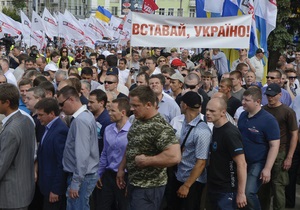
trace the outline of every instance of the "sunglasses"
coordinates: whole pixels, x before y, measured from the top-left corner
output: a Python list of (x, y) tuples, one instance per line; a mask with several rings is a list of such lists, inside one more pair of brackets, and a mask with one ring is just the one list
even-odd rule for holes
[(297, 79), (297, 76), (293, 76), (295, 77), (291, 76), (287, 78), (290, 79)]
[(166, 62), (166, 60), (161, 60), (158, 62)]
[(112, 84), (117, 82), (109, 81), (104, 81), (104, 84)]
[(197, 85), (192, 85), (184, 84), (184, 88), (187, 89), (191, 89), (191, 90), (196, 88)]
[(59, 103), (59, 106), (62, 107), (63, 107), (65, 102), (69, 99), (71, 98), (69, 96), (68, 98), (63, 101), (64, 102)]
[(271, 80), (276, 79), (277, 79), (277, 77), (266, 76), (266, 79), (273, 79)]
[(61, 51), (64, 52), (68, 52), (66, 51)]
[(186, 77), (188, 75), (186, 74), (180, 74), (184, 77)]

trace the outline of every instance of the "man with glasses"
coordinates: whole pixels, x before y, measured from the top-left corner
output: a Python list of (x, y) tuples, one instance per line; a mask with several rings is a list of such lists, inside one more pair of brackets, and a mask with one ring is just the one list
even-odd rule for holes
[(106, 91), (114, 92), (117, 96), (117, 98), (123, 97), (127, 97), (126, 95), (118, 91), (118, 89), (117, 89), (119, 81), (118, 76), (118, 68), (114, 67), (109, 69), (108, 68), (106, 79), (105, 77), (104, 86)]
[(254, 68), (255, 69), (253, 69), (256, 75), (256, 81), (258, 82), (262, 82), (262, 80), (264, 72), (264, 68), (263, 61), (262, 62), (264, 55), (264, 49), (262, 48), (260, 48), (256, 50), (256, 52), (255, 56), (253, 56), (250, 60), (251, 63)]
[[(281, 79), (282, 73), (278, 70), (270, 70), (268, 73), (267, 77), (266, 75), (267, 81), (267, 85), (270, 85), (271, 83), (275, 83), (279, 85), (280, 85), (281, 81)], [(281, 103), (285, 104), (288, 106), (291, 104), (292, 100), (290, 95), (286, 90), (282, 88), (281, 90), (282, 94), (280, 98)], [(265, 87), (262, 87), (262, 100), (261, 104), (264, 105), (265, 105), (268, 103), (266, 95), (264, 94), (266, 90), (267, 86), (263, 86)]]
[(164, 68), (162, 71), (162, 74), (165, 78), (165, 83), (163, 89), (163, 91), (167, 94), (171, 96), (173, 95), (173, 93), (170, 86), (171, 82), (171, 80), (170, 76), (174, 74), (175, 72), (176, 71), (172, 68), (170, 67), (166, 67), (168, 68)]
[(292, 69), (289, 69), (285, 71), (287, 75), (287, 80), (288, 78), (290, 88), (294, 96), (300, 95), (300, 91), (299, 82), (297, 78), (297, 75), (296, 70)]
[(266, 208), (262, 209), (270, 209), (270, 201), (271, 195), (270, 191), (272, 188), (273, 202), (273, 209), (285, 209), (285, 186), (287, 186), (289, 182), (289, 178), (288, 171), (292, 164), (292, 159), (297, 145), (298, 139), (298, 126), (295, 112), (289, 107), (285, 105), (280, 102), (281, 92), (281, 88), (278, 84), (272, 83), (267, 87), (265, 94), (267, 95), (268, 103), (267, 105), (263, 106), (263, 108), (275, 117), (279, 125), (280, 131), (280, 145), (278, 154), (271, 172), (271, 179), (270, 181), (271, 185), (263, 186), (260, 193), (262, 195), (260, 198), (262, 205), (266, 205)]
[(156, 67), (156, 59), (153, 57), (149, 57), (147, 58), (146, 59), (146, 64), (145, 62), (146, 66), (150, 67), (149, 68), (149, 76), (157, 74), (159, 74), (162, 72), (157, 68)]
[(92, 113), (88, 111), (86, 105), (82, 105), (78, 93), (74, 87), (66, 86), (59, 91), (57, 100), (64, 113), (68, 115), (72, 115), (70, 127), (63, 156), (63, 165), (64, 171), (66, 171), (68, 175), (68, 180), (67, 182), (68, 186), (66, 194), (67, 196), (67, 210), (90, 210), (89, 202), (89, 198), (95, 186), (98, 179), (97, 170), (98, 172), (99, 158), (98, 142), (96, 122)]
[[(184, 79), (184, 91), (186, 92), (190, 90), (196, 92), (197, 92), (202, 96), (203, 100), (203, 102), (201, 106), (201, 113), (204, 114), (205, 114), (206, 110), (206, 106), (209, 100), (209, 98), (205, 91), (201, 88), (200, 87), (200, 78), (196, 73), (192, 72), (193, 73), (189, 73)], [(180, 93), (176, 99), (176, 101), (179, 105), (180, 103), (180, 99), (181, 95)]]

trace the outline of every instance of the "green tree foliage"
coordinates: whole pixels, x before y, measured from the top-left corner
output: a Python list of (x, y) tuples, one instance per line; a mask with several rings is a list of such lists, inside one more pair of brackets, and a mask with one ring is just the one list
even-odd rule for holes
[(8, 16), (17, 21), (21, 22), (21, 18), (16, 8), (9, 8), (5, 7), (2, 9), (2, 13), (3, 13)]
[(12, 0), (12, 3), (14, 7), (18, 10), (18, 9), (22, 9), (26, 7), (26, 0)]
[(291, 10), (290, 0), (277, 0), (277, 6), (278, 10), (277, 17), (276, 27), (270, 34), (268, 38), (269, 61), (268, 63), (269, 69), (275, 69), (276, 67), (277, 62), (280, 55), (285, 49), (288, 44), (292, 43), (293, 34), (289, 33), (288, 29), (287, 29), (290, 24)]

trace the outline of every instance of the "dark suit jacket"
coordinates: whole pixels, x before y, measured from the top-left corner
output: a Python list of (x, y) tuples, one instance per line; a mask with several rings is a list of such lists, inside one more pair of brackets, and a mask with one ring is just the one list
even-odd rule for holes
[(37, 156), (38, 164), (38, 182), (40, 190), (43, 195), (48, 197), (50, 192), (55, 193), (53, 194), (61, 195), (65, 194), (66, 190), (66, 178), (65, 173), (63, 170), (62, 161), (63, 153), (68, 132), (69, 129), (63, 121), (59, 117), (51, 126), (42, 142), (39, 144)]
[(34, 177), (34, 162), (35, 140), (35, 132), (34, 125), (29, 117), (22, 115), (19, 110), (17, 113), (10, 117), (3, 127), (3, 128), (0, 132), (0, 208), (21, 208), (29, 205), (33, 198), (35, 186)]

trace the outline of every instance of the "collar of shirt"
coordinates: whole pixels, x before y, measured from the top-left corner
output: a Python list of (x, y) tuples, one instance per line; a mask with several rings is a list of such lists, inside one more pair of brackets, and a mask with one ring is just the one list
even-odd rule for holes
[(87, 110), (87, 106), (85, 105), (83, 105), (71, 116), (75, 118), (83, 112)]
[(46, 127), (48, 128), (46, 129), (50, 129), (51, 127), (54, 123), (59, 117), (58, 116), (56, 117), (45, 126)]
[(13, 112), (7, 116), (2, 120), (2, 124), (5, 125), (6, 122), (15, 114), (20, 110), (17, 110)]
[(128, 132), (131, 126), (131, 123), (129, 121), (128, 119), (127, 121), (121, 129), (119, 132), (115, 124), (114, 129), (114, 130), (117, 134), (118, 133), (122, 131)]
[(197, 116), (197, 117), (193, 119), (193, 120), (188, 123), (187, 123), (185, 119), (185, 121), (188, 125), (192, 126), (196, 126), (197, 124), (200, 120), (201, 119), (202, 119), (200, 114), (198, 115)]

